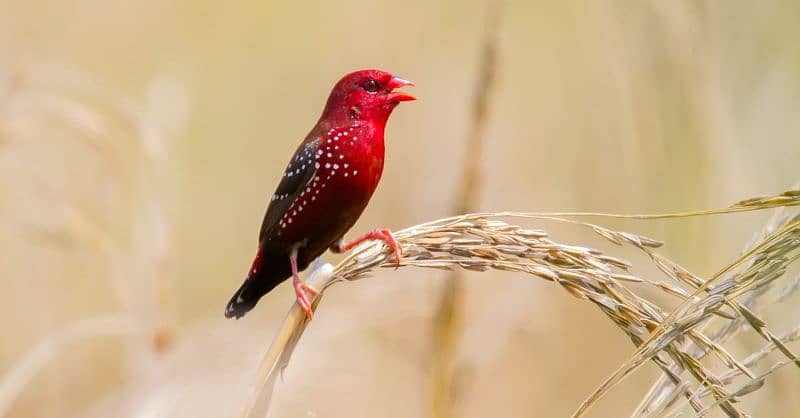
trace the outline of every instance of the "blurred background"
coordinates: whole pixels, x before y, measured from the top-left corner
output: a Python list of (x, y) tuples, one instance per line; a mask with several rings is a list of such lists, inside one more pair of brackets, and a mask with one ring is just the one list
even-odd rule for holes
[[(256, 366), (294, 297), (289, 286), (282, 284), (241, 321), (223, 320), (223, 306), (241, 282), (253, 256), (263, 212), (290, 154), (317, 119), (332, 84), (348, 71), (370, 67), (382, 68), (414, 81), (417, 101), (398, 107), (387, 129), (387, 164), (379, 190), (350, 236), (378, 226), (398, 229), (453, 214), (467, 150), (488, 18), (498, 3), (474, 0), (450, 1), (223, 2), (142, 0), (136, 2), (0, 0), (0, 413), (7, 417), (233, 417), (239, 412), (252, 387)], [(721, 207), (745, 198), (787, 190), (797, 181), (800, 152), (800, 3), (793, 1), (520, 1), (505, 1), (497, 30), (495, 80), (488, 92), (481, 175), (474, 210), (660, 212)], [(273, 397), (270, 417), (402, 417), (565, 416), (634, 350), (629, 340), (593, 306), (546, 282), (502, 272), (463, 273), (451, 347), (442, 352), (438, 315), (448, 279), (442, 272), (401, 269), (332, 288), (300, 343)], [(664, 254), (698, 274), (708, 276), (733, 258), (770, 215), (765, 212), (668, 221), (615, 221), (602, 224), (665, 240)], [(786, 368), (745, 401), (760, 416), (784, 416), (800, 410), (798, 373)], [(658, 371), (649, 364), (596, 406), (593, 416), (625, 416), (637, 404)], [(658, 275), (640, 254), (609, 247), (582, 229), (533, 222), (558, 241), (603, 248), (634, 263), (636, 275)]]

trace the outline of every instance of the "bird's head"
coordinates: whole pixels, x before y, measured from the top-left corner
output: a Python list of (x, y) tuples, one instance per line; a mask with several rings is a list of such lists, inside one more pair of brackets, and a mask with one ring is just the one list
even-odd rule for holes
[(344, 76), (334, 87), (328, 99), (323, 116), (336, 119), (344, 118), (385, 123), (392, 111), (400, 102), (416, 100), (413, 96), (394, 90), (407, 86), (414, 86), (414, 83), (384, 71), (371, 69), (352, 72)]

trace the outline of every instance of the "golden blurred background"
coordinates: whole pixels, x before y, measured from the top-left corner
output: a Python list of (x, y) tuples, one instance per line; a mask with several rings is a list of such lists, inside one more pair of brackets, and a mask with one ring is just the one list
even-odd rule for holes
[[(292, 151), (317, 119), (332, 84), (344, 73), (360, 68), (379, 67), (413, 80), (418, 101), (399, 106), (387, 128), (387, 162), (381, 186), (350, 236), (377, 226), (397, 229), (453, 214), (465, 156), (488, 16), (499, 4), (490, 1), (298, 2), (229, 2), (140, 0), (135, 2), (0, 0), (0, 336), (0, 415), (7, 417), (236, 417), (249, 393), (257, 364), (294, 297), (289, 286), (281, 285), (241, 321), (223, 320), (223, 306), (241, 282), (253, 255), (263, 210)], [(755, 195), (781, 192), (800, 178), (800, 3), (793, 1), (505, 1), (497, 33), (496, 79), (489, 93), (477, 210), (659, 212), (718, 207)], [(407, 417), (566, 416), (634, 350), (629, 340), (593, 306), (546, 282), (498, 272), (462, 273), (463, 315), (449, 363), (447, 406), (437, 411), (431, 373), (437, 350), (434, 326), (446, 274), (405, 268), (332, 288), (303, 338), (273, 396), (270, 417)], [(665, 240), (664, 254), (705, 276), (736, 256), (769, 216), (768, 212), (671, 221), (614, 221), (608, 225)], [(744, 402), (758, 416), (786, 416), (800, 412), (798, 373), (786, 368)], [(592, 416), (625, 416), (637, 405), (658, 370), (650, 364), (597, 405)], [(530, 223), (562, 241), (591, 246), (606, 245), (583, 231), (553, 224)], [(657, 274), (639, 255), (622, 251), (645, 276)]]

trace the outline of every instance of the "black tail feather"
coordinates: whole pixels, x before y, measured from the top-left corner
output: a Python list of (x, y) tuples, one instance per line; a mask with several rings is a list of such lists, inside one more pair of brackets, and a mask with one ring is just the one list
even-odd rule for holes
[(225, 308), (225, 318), (239, 318), (243, 316), (255, 306), (261, 297), (267, 293), (273, 287), (268, 287), (262, 285), (265, 281), (256, 280), (252, 277), (245, 280), (241, 286), (232, 297)]
[(286, 279), (291, 276), (291, 271), (288, 256), (276, 255), (267, 252), (262, 254), (260, 250), (250, 270), (251, 274), (247, 277), (242, 285), (232, 297), (225, 308), (225, 318), (239, 318), (243, 316), (253, 308), (263, 296), (269, 292)]

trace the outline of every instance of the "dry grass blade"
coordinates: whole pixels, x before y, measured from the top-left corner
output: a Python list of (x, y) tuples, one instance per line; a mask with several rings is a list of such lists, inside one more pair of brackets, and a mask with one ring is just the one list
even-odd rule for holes
[[(772, 282), (774, 274), (769, 274), (765, 279), (766, 284), (752, 289), (742, 305), (747, 306), (742, 315), (726, 320), (713, 331), (709, 333), (709, 338), (718, 344), (722, 344), (726, 340), (743, 331), (745, 324), (755, 324), (759, 328), (754, 328), (767, 342), (764, 348), (751, 354), (742, 363), (748, 369), (765, 368), (759, 363), (766, 359), (767, 355), (776, 351), (780, 351), (793, 362), (797, 361), (794, 354), (787, 348), (786, 344), (797, 340), (799, 334), (797, 327), (777, 338), (770, 331), (765, 328), (765, 322), (757, 317), (752, 312), (760, 298), (764, 295), (764, 287), (769, 286)], [(679, 409), (680, 405), (675, 404), (675, 394), (670, 392), (679, 390), (668, 383), (664, 376), (656, 383), (637, 409), (636, 415), (652, 415), (668, 408)], [(764, 378), (778, 368), (792, 362), (782, 361), (766, 368), (768, 372), (757, 375), (747, 374), (750, 379), (738, 389), (734, 390), (733, 400), (750, 392), (741, 390), (747, 388), (753, 391), (761, 387)], [(734, 379), (744, 374), (742, 369), (736, 368), (730, 368), (720, 374), (721, 381), (726, 387), (735, 384)], [(695, 358), (701, 359), (709, 352), (701, 347), (698, 347), (691, 352)], [(697, 388), (697, 396), (705, 396), (709, 393), (706, 388)], [(789, 281), (786, 287), (790, 289), (794, 288), (795, 279)], [(787, 288), (781, 290), (779, 297), (786, 297)], [(708, 412), (707, 408), (701, 412)]]
[[(750, 261), (748, 269), (757, 272), (760, 277), (750, 278), (757, 283), (741, 302), (733, 302), (731, 306), (738, 312), (754, 310), (763, 295), (774, 281), (780, 278), (785, 270), (785, 263), (770, 263), (766, 269), (754, 269), (756, 263), (768, 260), (780, 260), (780, 258), (770, 254), (762, 253)], [(669, 380), (669, 376), (665, 374), (656, 382), (637, 408), (634, 415), (650, 415), (669, 407), (676, 399), (676, 393), (680, 388), (673, 386)], [(729, 317), (718, 317), (722, 322), (709, 332), (708, 338), (718, 344), (723, 343), (744, 329), (743, 325), (747, 323), (745, 315), (737, 314)], [(765, 227), (747, 248), (751, 247), (765, 236), (800, 216), (796, 210), (781, 210), (775, 214)], [(774, 302), (779, 303), (795, 290), (800, 279), (800, 275), (796, 275), (794, 279), (789, 281), (781, 290)], [(686, 275), (681, 275), (682, 281), (692, 288), (698, 288), (702, 283), (697, 277)], [(702, 359), (710, 352), (698, 344), (692, 352), (692, 356), (698, 359)], [(752, 374), (737, 366), (737, 370), (729, 370), (728, 373), (740, 374), (744, 371), (749, 377), (754, 378)], [(733, 277), (728, 277), (724, 281), (728, 286), (733, 283)], [(745, 367), (754, 366), (746, 361)], [(728, 379), (725, 383), (730, 383)]]
[[(739, 391), (732, 394), (726, 390), (724, 376), (717, 376), (678, 343), (687, 338), (707, 352), (712, 352), (734, 371), (756, 378), (752, 373), (712, 339), (695, 330), (694, 326), (716, 315), (728, 316), (720, 309), (726, 304), (736, 307), (741, 316), (749, 312), (726, 298), (727, 293), (755, 286), (758, 281), (747, 280), (713, 286), (711, 281), (703, 281), (676, 264), (654, 252), (662, 243), (649, 238), (596, 225), (547, 214), (505, 212), (499, 213), (470, 214), (433, 221), (400, 231), (395, 234), (404, 248), (403, 267), (412, 266), (443, 269), (463, 268), (478, 271), (491, 269), (524, 273), (556, 283), (575, 296), (593, 303), (639, 346), (647, 349), (642, 361), (651, 360), (662, 369), (696, 411), (708, 408), (701, 401), (702, 395), (712, 393), (716, 402), (729, 416), (743, 416), (730, 401)], [(500, 218), (527, 218), (571, 223), (585, 227), (617, 245), (627, 245), (643, 250), (664, 273), (676, 280), (691, 283), (697, 290), (689, 296), (675, 291), (666, 293), (679, 297), (683, 304), (692, 307), (672, 322), (678, 326), (663, 327), (670, 316), (657, 305), (640, 296), (624, 285), (629, 282), (653, 283), (628, 272), (630, 263), (595, 249), (558, 243), (550, 240), (545, 232), (503, 222)], [(276, 376), (288, 360), (305, 327), (305, 323), (298, 309), (293, 308), (262, 365), (255, 394), (245, 409), (245, 416), (264, 416)], [(381, 243), (368, 243), (356, 249), (317, 284), (323, 291), (334, 282), (364, 278), (377, 267), (395, 267)], [(745, 257), (752, 256), (786, 232), (785, 227), (777, 230)], [(775, 199), (766, 198), (743, 206), (750, 210), (773, 207)], [(699, 387), (692, 389), (692, 384), (679, 375), (682, 370), (688, 370)], [(686, 216), (731, 212), (726, 209), (717, 211), (688, 212)], [(797, 195), (790, 194), (791, 199), (780, 199), (784, 203), (794, 205), (798, 203)], [(654, 341), (653, 333), (660, 330), (664, 337)], [(708, 289), (711, 293), (708, 297), (701, 297), (700, 290)], [(778, 338), (769, 338), (778, 348), (782, 344)], [(722, 272), (731, 271), (734, 267), (728, 266)], [(749, 320), (757, 323), (754, 314)], [(665, 287), (653, 284), (658, 290)]]
[[(734, 401), (736, 397), (740, 397), (753, 392), (763, 387), (767, 376), (784, 366), (792, 363), (788, 361), (780, 361), (768, 367), (764, 372), (756, 376), (753, 376), (742, 384), (730, 396)], [(748, 356), (743, 362), (749, 367), (753, 367), (757, 365), (769, 355), (777, 350), (777, 345), (773, 342), (769, 342), (764, 347)], [(784, 344), (800, 340), (800, 328), (796, 328), (778, 338), (781, 344)], [(731, 370), (722, 376), (723, 383), (727, 385), (733, 383), (734, 379), (742, 374), (735, 370)], [(708, 413), (710, 409), (717, 405), (716, 403), (703, 410), (697, 412), (698, 416)], [(701, 389), (697, 393), (699, 397), (707, 394), (705, 389)]]
[[(723, 303), (733, 306), (742, 317), (766, 340), (775, 342), (786, 357), (800, 366), (796, 356), (766, 328), (766, 324), (745, 307), (732, 302), (731, 298), (770, 282), (770, 275), (762, 276), (752, 274), (767, 262), (771, 263), (782, 258), (775, 255), (783, 255), (800, 247), (800, 219), (793, 219), (764, 237), (748, 251), (696, 288), (690, 298), (685, 300), (658, 326), (629, 359), (591, 394), (576, 412), (576, 416), (582, 415), (610, 389), (672, 342), (686, 331), (698, 325), (705, 317), (702, 313), (718, 310)], [(745, 204), (736, 204), (735, 208), (764, 208), (773, 207), (776, 201), (796, 204), (797, 194), (793, 190), (777, 197), (754, 200), (747, 200)], [(759, 260), (747, 269), (737, 272), (726, 281), (726, 276), (752, 260)], [(724, 290), (715, 294), (713, 285), (725, 282)], [(694, 301), (702, 292), (709, 292), (709, 297)], [(793, 261), (794, 257), (786, 257), (787, 262)]]
[[(489, 115), (490, 94), (494, 89), (497, 70), (498, 56), (499, 32), (503, 9), (503, 1), (486, 1), (487, 10), (486, 26), (478, 76), (473, 89), (474, 93), (471, 116), (464, 148), (465, 152), (460, 185), (455, 198), (454, 213), (463, 213), (474, 211), (478, 203), (482, 188), (481, 163)], [(455, 386), (454, 381), (458, 366), (453, 360), (463, 333), (464, 297), (464, 288), (459, 272), (454, 270), (449, 273), (444, 286), (433, 325), (432, 339), (431, 398), (430, 417), (441, 418), (453, 416), (452, 408)]]
[[(308, 322), (304, 312), (298, 305), (294, 303), (288, 312), (269, 349), (265, 355), (257, 371), (257, 381), (261, 383), (254, 388), (242, 413), (241, 417), (261, 417), (266, 416), (274, 385), (278, 375), (286, 368), (293, 351)], [(315, 269), (307, 279), (309, 284), (320, 289), (326, 289), (333, 280), (333, 267), (327, 263)], [(320, 300), (319, 296), (315, 297), (313, 301), (313, 307), (315, 310)]]
[(773, 208), (797, 206), (800, 205), (800, 189), (791, 189), (776, 195), (747, 199), (737, 202), (726, 208), (696, 211), (692, 211), (657, 214), (620, 214), (596, 212), (562, 212), (542, 213), (537, 215), (547, 215), (559, 217), (570, 217), (574, 216), (597, 217), (627, 219), (665, 219), (715, 215)]

